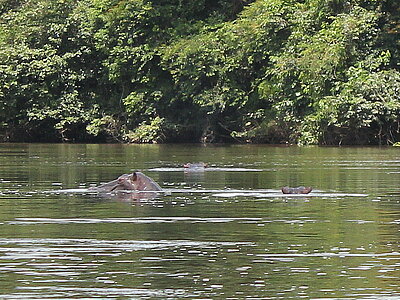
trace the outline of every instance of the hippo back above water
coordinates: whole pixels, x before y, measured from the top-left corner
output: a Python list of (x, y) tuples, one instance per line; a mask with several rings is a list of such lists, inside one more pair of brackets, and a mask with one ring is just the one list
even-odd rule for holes
[(285, 186), (287, 187), (282, 187), (282, 193), (287, 194), (307, 194), (311, 192), (312, 190), (312, 188), (310, 187), (298, 186), (300, 187), (289, 187)]
[(114, 180), (96, 187), (88, 188), (92, 191), (103, 192), (112, 192), (122, 190), (150, 191), (162, 191), (161, 187), (153, 180), (151, 178), (140, 172), (135, 172), (131, 174), (124, 174), (120, 176)]

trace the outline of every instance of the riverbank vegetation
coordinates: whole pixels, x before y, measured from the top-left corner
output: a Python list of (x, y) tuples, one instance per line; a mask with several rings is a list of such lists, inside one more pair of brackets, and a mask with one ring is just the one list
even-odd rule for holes
[(4, 141), (125, 142), (138, 143), (205, 142), (289, 143), (331, 145), (360, 144), (393, 144), (400, 141), (400, 5), (397, 0), (99, 0), (0, 0), (0, 138)]

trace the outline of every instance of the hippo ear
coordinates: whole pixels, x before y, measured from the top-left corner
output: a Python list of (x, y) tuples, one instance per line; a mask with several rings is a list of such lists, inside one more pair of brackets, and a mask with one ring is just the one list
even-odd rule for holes
[(136, 172), (133, 172), (131, 176), (131, 180), (132, 182), (137, 180), (137, 176)]

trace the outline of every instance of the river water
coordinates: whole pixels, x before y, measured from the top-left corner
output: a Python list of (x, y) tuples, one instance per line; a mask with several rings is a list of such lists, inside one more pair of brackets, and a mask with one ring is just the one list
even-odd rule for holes
[[(119, 299), (123, 298), (144, 299), (302, 299), (398, 299), (400, 295), (400, 149), (393, 147), (378, 148), (282, 147), (259, 145), (204, 146), (194, 145), (136, 145), (0, 144), (0, 299)], [(159, 194), (98, 194), (85, 192), (87, 187), (113, 180), (120, 175), (138, 170), (151, 177), (165, 190)], [(281, 186), (313, 186), (313, 191), (307, 195), (283, 195), (280, 191)], [(210, 167), (204, 171), (184, 172), (182, 165), (187, 162), (206, 162)]]

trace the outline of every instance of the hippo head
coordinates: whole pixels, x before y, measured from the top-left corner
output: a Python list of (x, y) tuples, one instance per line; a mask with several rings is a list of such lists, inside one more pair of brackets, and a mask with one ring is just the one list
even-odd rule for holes
[(187, 163), (182, 166), (185, 168), (190, 169), (203, 168), (207, 168), (208, 166), (208, 164), (203, 162), (198, 162), (200, 163)]
[(136, 171), (129, 175), (130, 177), (130, 182), (133, 188), (132, 189), (139, 191), (158, 191), (162, 190), (160, 186), (149, 177), (142, 173), (137, 171)]
[(134, 190), (135, 188), (133, 184), (133, 178), (132, 180), (133, 174), (122, 174), (124, 175), (119, 176), (114, 187), (113, 187), (111, 191), (118, 190)]
[(281, 189), (284, 194), (307, 194), (311, 192), (312, 191), (312, 187), (306, 187), (302, 186), (296, 187), (290, 187), (284, 186), (286, 187), (282, 187), (282, 189)]
[(162, 191), (161, 187), (149, 177), (140, 172), (136, 171), (131, 174), (124, 174), (120, 176), (116, 179), (110, 182), (101, 185), (96, 187), (90, 187), (89, 190), (91, 191), (104, 192), (109, 193), (107, 192), (124, 191), (132, 190), (141, 191)]
[(148, 180), (148, 179), (149, 178), (140, 172), (136, 171), (130, 174), (124, 174), (117, 178), (117, 184), (116, 188), (119, 190), (137, 190), (139, 191), (147, 189), (145, 187)]
[(302, 193), (305, 194), (307, 194), (311, 192), (312, 191), (312, 187), (304, 187), (304, 189), (302, 189)]
[(124, 174), (120, 176), (116, 179), (110, 182), (101, 185), (97, 187), (88, 188), (89, 190), (101, 192), (127, 191), (129, 190), (142, 191), (162, 191), (161, 187), (149, 177), (140, 172), (137, 171), (130, 174)]

